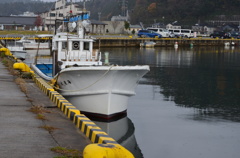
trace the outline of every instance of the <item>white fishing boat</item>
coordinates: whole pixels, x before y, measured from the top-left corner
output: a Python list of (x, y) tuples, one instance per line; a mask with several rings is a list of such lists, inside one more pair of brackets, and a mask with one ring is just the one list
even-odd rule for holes
[(32, 37), (28, 36), (24, 36), (18, 41), (17, 42), (17, 43), (21, 43), (22, 44), (24, 49), (26, 50), (37, 49), (48, 49), (50, 48), (50, 44), (49, 37), (53, 36), (51, 35), (40, 35)]
[[(83, 19), (81, 20), (77, 20), (77, 23), (73, 22), (67, 25), (73, 28), (77, 29), (78, 34), (74, 35), (67, 33), (58, 32), (52, 39), (53, 63), (53, 74), (55, 81), (55, 86), (58, 87), (58, 91), (70, 102), (75, 106), (83, 113), (89, 116), (102, 117), (100, 118), (110, 119), (119, 115), (126, 114), (128, 101), (128, 97), (135, 95), (135, 88), (137, 85), (139, 80), (149, 71), (149, 65), (139, 66), (141, 65), (133, 66), (127, 66), (109, 65), (108, 60), (108, 54), (105, 54), (105, 60), (104, 65), (101, 60), (101, 53), (99, 50), (93, 49), (93, 44), (94, 40), (85, 35), (85, 30), (89, 28), (88, 20), (85, 20), (88, 16), (87, 12), (83, 14), (73, 18), (78, 19)], [(31, 67), (37, 72), (39, 72), (38, 65), (40, 64), (36, 64)], [(45, 78), (51, 78), (49, 76)]]
[(25, 60), (27, 52), (26, 54), (26, 52), (23, 47), (22, 43), (18, 43), (15, 41), (13, 42), (8, 42), (7, 41), (6, 46), (13, 55), (17, 58), (23, 60)]

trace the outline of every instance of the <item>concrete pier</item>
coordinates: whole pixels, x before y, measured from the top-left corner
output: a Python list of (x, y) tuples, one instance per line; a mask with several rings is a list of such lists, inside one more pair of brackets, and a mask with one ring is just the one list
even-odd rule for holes
[[(86, 158), (99, 157), (99, 153), (102, 157), (111, 158), (124, 157), (133, 158), (132, 153), (118, 143), (88, 118), (84, 115), (62, 96), (40, 77), (33, 73), (31, 75), (34, 80), (21, 79), (8, 73), (2, 62), (0, 65), (0, 99), (4, 101), (0, 105), (3, 110), (0, 111), (0, 123), (1, 127), (0, 132), (3, 133), (0, 137), (2, 141), (0, 145), (0, 152), (1, 158), (10, 157), (27, 157), (55, 157), (59, 155), (59, 153), (50, 152), (53, 147), (64, 147), (76, 150), (81, 154), (77, 156)], [(30, 111), (33, 107), (41, 108), (41, 113), (36, 113), (35, 117)], [(13, 67), (15, 68), (15, 64), (19, 64), (26, 65), (23, 67), (28, 67), (26, 64), (18, 60), (18, 63), (14, 63)], [(39, 114), (44, 114), (44, 119), (39, 119)], [(1, 83), (10, 77), (9, 83)], [(14, 56), (7, 56), (15, 62)], [(18, 82), (13, 79), (18, 78)], [(76, 158), (76, 154), (71, 154)], [(33, 121), (33, 125), (29, 123)], [(16, 145), (17, 141), (20, 143)], [(71, 156), (71, 155), (63, 155), (66, 156)], [(29, 74), (32, 71), (28, 71)], [(16, 83), (20, 85), (18, 87)]]
[[(83, 134), (79, 132), (73, 124), (58, 108), (54, 108), (55, 106), (49, 99), (36, 85), (32, 80), (25, 80), (24, 86), (27, 92), (26, 94), (20, 90), (19, 86), (14, 82), (16, 76), (11, 75), (5, 66), (0, 62), (0, 109), (0, 141), (1, 139), (0, 148), (0, 158), (34, 158), (51, 158), (56, 157), (61, 155), (50, 150), (53, 148), (59, 146), (68, 148), (72, 149), (76, 149), (82, 152), (87, 145), (91, 143), (89, 139)], [(36, 118), (36, 114), (29, 112), (30, 109), (33, 105), (38, 106), (48, 107), (47, 109), (50, 113), (43, 113), (47, 120), (41, 120)], [(53, 127), (57, 130), (50, 132), (42, 128), (42, 126), (48, 126)]]

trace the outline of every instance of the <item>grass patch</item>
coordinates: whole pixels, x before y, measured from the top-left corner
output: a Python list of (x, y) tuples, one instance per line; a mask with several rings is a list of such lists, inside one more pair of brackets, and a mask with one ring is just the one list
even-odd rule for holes
[(7, 60), (3, 59), (2, 62), (4, 66), (7, 66), (8, 62)]
[(18, 84), (22, 92), (26, 93), (25, 94), (27, 93), (27, 89), (25, 80), (21, 78), (19, 78), (19, 77), (15, 79), (15, 83), (17, 83), (17, 86)]
[(32, 79), (32, 73), (30, 72), (22, 72), (21, 74), (21, 78), (28, 79)]
[(50, 113), (52, 113), (44, 108), (45, 107), (39, 106), (32, 106), (28, 111), (32, 112), (36, 114)]
[(37, 114), (36, 118), (40, 120), (47, 120), (45, 116), (42, 114)]
[(6, 56), (5, 53), (1, 52), (0, 53), (0, 58), (4, 58)]
[(33, 100), (29, 98), (26, 100), (32, 103), (33, 101)]
[(78, 150), (74, 149), (70, 149), (58, 146), (50, 149), (52, 150), (50, 151), (53, 151), (62, 155), (64, 156), (58, 157), (53, 157), (56, 158), (83, 158), (82, 154), (83, 156), (82, 152), (81, 152)]
[(54, 132), (52, 131), (59, 129), (51, 126), (45, 125), (44, 126), (40, 126), (40, 128), (42, 128), (46, 130), (50, 133)]
[(4, 57), (3, 59), (2, 57), (2, 62), (4, 66), (6, 66), (9, 71), (11, 74), (16, 76), (20, 75), (20, 72), (17, 70), (13, 69), (13, 64), (15, 63), (14, 60), (14, 59)]

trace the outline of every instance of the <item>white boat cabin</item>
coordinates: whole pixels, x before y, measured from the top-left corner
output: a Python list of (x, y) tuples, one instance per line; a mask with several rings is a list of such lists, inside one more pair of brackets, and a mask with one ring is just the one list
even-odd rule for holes
[(102, 65), (101, 58), (101, 53), (97, 49), (93, 49), (93, 44), (94, 40), (93, 39), (79, 38), (79, 36), (68, 35), (67, 33), (58, 33), (53, 39), (53, 48), (57, 53), (57, 61), (61, 63), (61, 69), (65, 68), (67, 66), (72, 66), (91, 65)]

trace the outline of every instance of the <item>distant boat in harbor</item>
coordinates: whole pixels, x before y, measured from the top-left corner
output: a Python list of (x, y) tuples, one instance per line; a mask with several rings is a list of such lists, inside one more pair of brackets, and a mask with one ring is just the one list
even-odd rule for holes
[(140, 43), (140, 47), (147, 47), (145, 48), (152, 47), (153, 47), (157, 44), (155, 42), (151, 41), (148, 41)]
[(15, 42), (22, 44), (23, 45), (23, 49), (25, 50), (38, 49), (50, 49), (50, 41), (48, 39), (44, 39), (43, 37), (47, 37), (48, 38), (52, 37), (52, 35), (40, 35), (32, 37), (26, 36), (24, 36), (18, 41)]
[(25, 51), (22, 43), (17, 43), (16, 39), (14, 42), (10, 42), (6, 43), (6, 46), (13, 55), (17, 58), (23, 60), (25, 60), (27, 52)]

